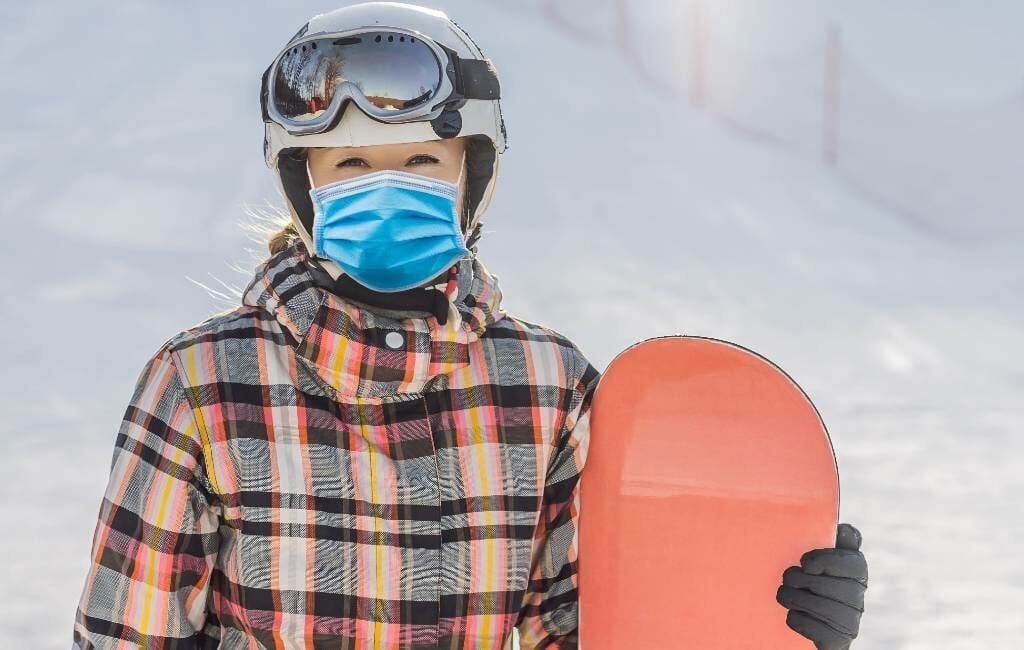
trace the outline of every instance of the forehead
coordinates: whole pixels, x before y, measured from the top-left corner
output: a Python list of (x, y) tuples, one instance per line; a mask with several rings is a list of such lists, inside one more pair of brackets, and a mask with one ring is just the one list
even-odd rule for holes
[(455, 154), (462, 152), (464, 148), (464, 138), (455, 138), (453, 139), (409, 143), (376, 145), (357, 147), (321, 147), (308, 149), (310, 156), (332, 155), (393, 156), (408, 155), (418, 153), (429, 153), (437, 155), (442, 155), (446, 153)]

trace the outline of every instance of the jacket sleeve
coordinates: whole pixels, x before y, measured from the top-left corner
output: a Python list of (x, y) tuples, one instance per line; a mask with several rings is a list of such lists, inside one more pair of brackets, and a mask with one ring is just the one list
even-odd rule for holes
[(210, 583), (218, 552), (219, 509), (205, 473), (200, 432), (170, 351), (165, 346), (143, 367), (116, 438), (110, 472), (91, 543), (91, 562), (76, 612), (73, 648), (84, 650), (133, 647), (186, 648), (216, 647), (219, 626), (207, 612)]
[(585, 369), (575, 383), (566, 416), (548, 464), (540, 516), (534, 537), (530, 577), (517, 624), (521, 650), (553, 648), (560, 650), (576, 649), (578, 645), (578, 528), (580, 509), (580, 475), (585, 463), (589, 441), (589, 415), (591, 402), (599, 377), (598, 371), (580, 355)]

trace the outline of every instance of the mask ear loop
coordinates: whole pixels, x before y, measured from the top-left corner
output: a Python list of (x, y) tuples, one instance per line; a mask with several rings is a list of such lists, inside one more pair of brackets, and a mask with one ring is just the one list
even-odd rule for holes
[[(457, 278), (459, 261), (456, 261), (449, 269), (447, 282), (443, 283), (444, 287), (443, 292), (450, 300), (454, 299), (457, 293)], [(463, 175), (465, 171), (466, 161), (469, 155), (464, 151), (460, 167), (460, 171), (455, 184), (457, 188), (464, 188)], [(463, 246), (466, 246), (468, 233), (462, 231), (461, 223), (462, 219), (461, 215), (456, 214), (456, 221), (459, 226), (460, 235), (462, 240)], [(438, 283), (434, 287), (439, 289), (442, 283)], [(465, 201), (465, 195), (462, 200)]]
[[(462, 196), (463, 212), (466, 212), (465, 208), (467, 199), (466, 194), (468, 190), (468, 183), (463, 176), (466, 170), (466, 164), (468, 157), (468, 152), (464, 149), (459, 173), (457, 177), (456, 184), (457, 188), (461, 191)], [(467, 223), (464, 232), (462, 226), (463, 214), (456, 214), (457, 220), (463, 244), (468, 250), (468, 239), (469, 233), (473, 224)]]
[(311, 190), (316, 187), (313, 179), (309, 165), (309, 161), (308, 148), (305, 158), (305, 167), (309, 184)]

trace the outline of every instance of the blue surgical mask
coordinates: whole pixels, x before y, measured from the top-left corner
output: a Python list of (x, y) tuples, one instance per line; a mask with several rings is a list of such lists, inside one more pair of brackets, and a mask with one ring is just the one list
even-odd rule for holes
[(445, 181), (407, 172), (384, 170), (314, 188), (310, 192), (315, 211), (312, 233), (316, 254), (334, 261), (357, 282), (376, 291), (397, 292), (423, 285), (462, 258), (470, 256), (460, 229), (455, 203), (459, 186)]

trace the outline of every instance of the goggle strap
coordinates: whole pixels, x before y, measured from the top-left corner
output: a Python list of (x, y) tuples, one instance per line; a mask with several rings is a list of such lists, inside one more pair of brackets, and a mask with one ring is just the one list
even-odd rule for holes
[(261, 89), (260, 93), (261, 101), (261, 111), (264, 122), (269, 122), (270, 118), (268, 110), (269, 96), (269, 77), (273, 65), (267, 67), (263, 73), (261, 81)]
[(491, 61), (487, 60), (466, 59), (458, 58), (455, 66), (457, 77), (456, 91), (466, 99), (496, 100), (500, 98), (500, 87), (496, 71)]

